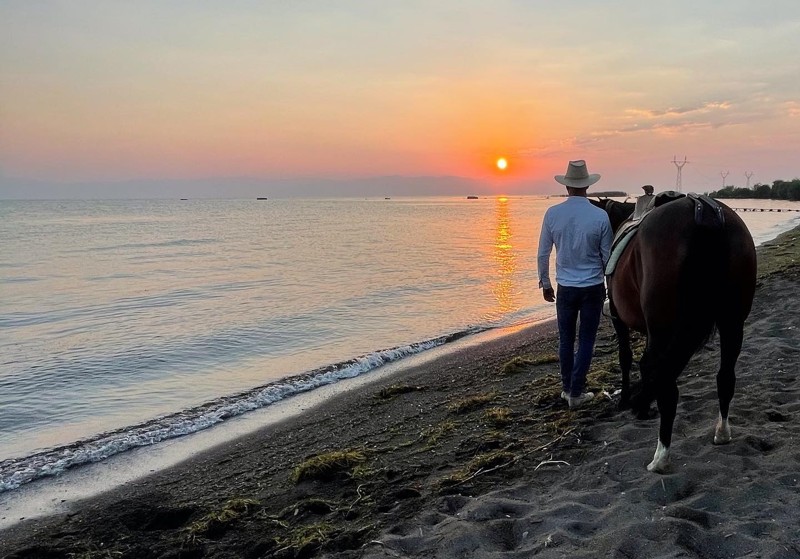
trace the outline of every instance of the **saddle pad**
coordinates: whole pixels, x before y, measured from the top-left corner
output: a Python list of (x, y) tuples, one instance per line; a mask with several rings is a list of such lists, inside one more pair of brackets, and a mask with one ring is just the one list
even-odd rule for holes
[(610, 256), (605, 268), (605, 276), (611, 276), (614, 272), (617, 264), (620, 257), (631, 240), (637, 231), (642, 220), (629, 221), (623, 224), (615, 236), (612, 246)]

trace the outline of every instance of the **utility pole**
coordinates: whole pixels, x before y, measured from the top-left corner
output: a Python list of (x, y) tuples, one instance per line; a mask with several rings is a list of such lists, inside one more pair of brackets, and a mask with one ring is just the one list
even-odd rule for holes
[(682, 192), (682, 167), (688, 163), (686, 155), (682, 162), (677, 160), (676, 156), (673, 156), (672, 163), (677, 167), (676, 189), (678, 192)]
[(746, 172), (745, 171), (745, 175), (747, 180), (747, 187), (749, 190), (750, 186), (750, 180), (754, 173), (750, 171)]
[(725, 171), (727, 172), (720, 172), (720, 174), (722, 178), (722, 188), (724, 189), (726, 187), (725, 180), (728, 175), (729, 175), (729, 171)]

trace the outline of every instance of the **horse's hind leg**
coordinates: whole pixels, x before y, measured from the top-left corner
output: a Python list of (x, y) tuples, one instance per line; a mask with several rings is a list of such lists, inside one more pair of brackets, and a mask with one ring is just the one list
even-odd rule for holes
[(656, 450), (652, 462), (646, 467), (649, 472), (664, 473), (669, 467), (669, 451), (679, 395), (676, 379), (671, 376), (667, 378), (660, 378), (657, 387), (657, 404), (660, 416), (659, 436)]
[[(651, 334), (647, 349), (641, 363), (643, 378), (649, 378), (648, 386), (651, 394), (655, 396), (660, 417), (659, 431), (657, 447), (652, 461), (647, 467), (648, 471), (659, 473), (664, 473), (669, 469), (670, 463), (669, 456), (674, 424), (679, 396), (677, 378), (686, 366), (692, 355), (692, 349), (696, 344), (686, 343), (685, 339), (680, 338), (673, 340), (667, 347), (654, 343), (663, 338)], [(660, 352), (655, 349), (665, 347)]]
[(735, 370), (735, 365), (741, 350), (743, 339), (743, 328), (740, 323), (734, 326), (720, 327), (720, 346), (721, 360), (720, 369), (717, 375), (717, 387), (719, 402), (719, 415), (715, 429), (714, 444), (725, 444), (731, 441), (731, 432), (728, 419), (730, 403), (734, 394), (736, 381)]

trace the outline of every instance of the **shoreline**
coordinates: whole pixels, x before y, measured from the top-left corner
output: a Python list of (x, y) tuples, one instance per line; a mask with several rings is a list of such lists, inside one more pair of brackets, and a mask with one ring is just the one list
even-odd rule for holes
[[(414, 343), (379, 350), (343, 361), (320, 366), (300, 374), (285, 377), (241, 392), (223, 396), (187, 409), (159, 416), (141, 423), (92, 436), (60, 446), (38, 451), (26, 456), (13, 457), (0, 461), (0, 504), (4, 494), (44, 478), (62, 475), (74, 469), (113, 459), (117, 456), (164, 443), (177, 444), (187, 437), (193, 438), (200, 433), (227, 425), (251, 414), (265, 411), (270, 418), (277, 414), (269, 408), (300, 396), (300, 407), (304, 400), (318, 401), (321, 397), (313, 392), (332, 392), (328, 387), (344, 381), (351, 381), (389, 367), (396, 368), (422, 354), (454, 346), (460, 340), (474, 337), (489, 331), (501, 332), (542, 322), (536, 320), (515, 326), (501, 327), (470, 328)], [(228, 440), (223, 436), (206, 436), (220, 444)], [(4, 526), (0, 518), (0, 529)]]
[[(63, 505), (63, 510), (50, 516), (16, 520), (0, 532), (0, 542), (22, 542), (29, 536), (53, 529), (61, 522), (68, 522), (85, 511), (103, 509), (106, 516), (119, 503), (141, 498), (150, 502), (152, 489), (157, 493), (179, 481), (189, 472), (208, 473), (213, 464), (230, 463), (250, 446), (262, 448), (271, 447), (270, 455), (277, 459), (288, 450), (290, 461), (301, 459), (307, 453), (293, 448), (297, 443), (292, 433), (299, 432), (306, 435), (313, 431), (314, 437), (305, 443), (309, 445), (329, 446), (328, 421), (333, 417), (345, 418), (350, 415), (354, 403), (363, 399), (363, 392), (378, 393), (384, 389), (396, 386), (398, 382), (424, 382), (426, 378), (446, 367), (456, 371), (468, 365), (477, 354), (481, 360), (493, 360), (498, 367), (506, 354), (553, 337), (555, 330), (554, 321), (546, 321), (476, 345), (469, 344), (430, 358), (421, 363), (405, 368), (400, 379), (395, 371), (388, 370), (386, 374), (375, 373), (373, 378), (365, 379), (364, 386), (346, 390), (315, 405), (311, 413), (302, 412), (294, 417), (282, 419), (274, 424), (205, 450), (185, 461), (135, 480), (97, 496)], [(350, 433), (339, 433), (353, 444), (364, 434), (355, 429)], [(213, 484), (211, 480), (218, 475), (211, 475), (203, 482), (196, 485), (201, 487)], [(11, 551), (0, 544), (0, 558)], [(29, 556), (34, 557), (41, 551), (37, 548)], [(181, 495), (190, 490), (187, 486), (180, 490)], [(397, 400), (388, 403), (396, 405), (401, 401)], [(366, 408), (370, 408), (372, 403), (367, 401)], [(43, 479), (43, 487), (50, 480)], [(457, 379), (452, 379), (447, 383), (455, 383)]]
[(543, 320), (492, 329), (460, 337), (453, 341), (381, 366), (355, 377), (343, 379), (306, 392), (300, 392), (268, 405), (226, 420), (210, 428), (149, 445), (136, 447), (113, 455), (100, 461), (84, 463), (54, 474), (37, 478), (14, 489), (0, 492), (0, 531), (10, 528), (22, 519), (31, 520), (56, 514), (68, 514), (73, 503), (92, 498), (148, 476), (153, 473), (177, 466), (202, 454), (281, 423), (298, 418), (302, 414), (312, 413), (331, 399), (341, 394), (359, 390), (375, 382), (396, 378), (411, 370), (426, 366), (429, 362), (508, 336), (525, 335), (543, 328), (554, 329), (555, 318)]
[[(572, 413), (558, 399), (555, 326), (540, 325), (537, 336), (528, 330), (439, 357), (404, 372), (402, 378), (390, 375), (333, 397), (313, 410), (206, 451), (188, 461), (74, 506), (71, 512), (20, 523), (0, 533), (0, 557), (101, 557), (114, 552), (126, 557), (312, 557), (375, 557), (598, 556), (652, 556), (681, 548), (690, 556), (747, 556), (800, 557), (794, 528), (800, 509), (796, 446), (800, 432), (800, 398), (797, 289), (800, 285), (800, 227), (759, 246), (759, 285), (737, 371), (740, 379), (732, 409), (733, 444), (715, 448), (707, 441), (716, 415), (714, 389), (715, 351), (702, 351), (684, 372), (675, 435), (674, 471), (662, 477), (644, 471), (655, 445), (657, 421), (636, 421), (605, 396)], [(608, 322), (603, 320), (589, 382), (590, 389), (611, 393), (620, 383), (615, 372), (616, 349)], [(344, 452), (331, 472), (295, 482), (292, 478), (307, 459)]]

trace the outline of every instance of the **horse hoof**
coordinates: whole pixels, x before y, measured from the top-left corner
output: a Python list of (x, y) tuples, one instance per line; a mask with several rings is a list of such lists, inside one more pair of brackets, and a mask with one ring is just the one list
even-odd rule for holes
[(669, 447), (663, 445), (659, 439), (655, 453), (651, 462), (647, 467), (648, 471), (656, 473), (666, 473), (670, 465), (670, 454)]
[(731, 435), (731, 430), (729, 421), (726, 419), (719, 418), (715, 429), (714, 442), (715, 445), (722, 445), (730, 443), (732, 438)]
[(650, 472), (661, 474), (667, 473), (670, 467), (669, 461), (659, 461), (653, 460), (649, 465), (648, 463), (647, 470)]
[(722, 436), (716, 435), (714, 437), (714, 441), (713, 441), (715, 445), (722, 445), (729, 444), (732, 440), (730, 436), (724, 437), (726, 436)]

